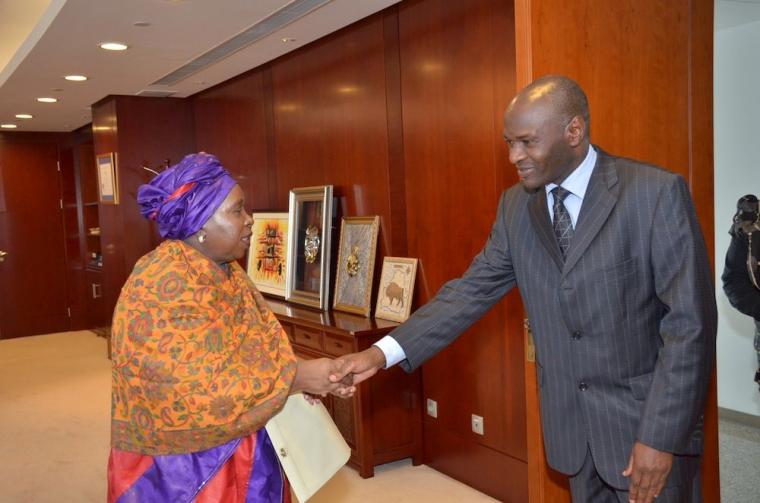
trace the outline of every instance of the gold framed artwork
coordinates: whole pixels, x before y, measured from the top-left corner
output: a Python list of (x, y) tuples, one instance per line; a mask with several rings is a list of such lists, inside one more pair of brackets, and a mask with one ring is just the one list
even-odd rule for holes
[(344, 217), (342, 221), (339, 245), (333, 308), (337, 310), (360, 314), (366, 317), (370, 316), (372, 287), (379, 223), (379, 216), (368, 217)]
[(384, 257), (375, 312), (375, 317), (392, 321), (403, 322), (407, 320), (410, 314), (412, 300), (418, 260), (416, 258)]
[(253, 220), (252, 233), (248, 255), (247, 270), (249, 276), (259, 291), (284, 298), (286, 290), (286, 283), (288, 267), (288, 224), (289, 216), (288, 212), (266, 213), (253, 212), (252, 216)]
[(289, 202), (288, 245), (288, 270), (286, 280), (286, 300), (318, 308), (324, 310), (328, 310), (331, 249), (331, 240), (333, 221), (333, 185), (311, 187), (295, 188), (290, 191)]
[(117, 157), (115, 153), (101, 154), (96, 156), (96, 161), (98, 181), (98, 186), (99, 202), (103, 204), (119, 204), (118, 181), (118, 174), (116, 162)]

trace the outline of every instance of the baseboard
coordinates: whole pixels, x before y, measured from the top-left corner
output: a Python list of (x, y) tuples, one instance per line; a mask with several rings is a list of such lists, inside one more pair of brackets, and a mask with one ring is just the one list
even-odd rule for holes
[(718, 411), (719, 419), (723, 419), (744, 425), (756, 428), (760, 428), (760, 416), (745, 413), (729, 409), (718, 407)]
[(500, 501), (521, 502), (528, 502), (527, 469), (527, 462), (510, 456), (460, 436), (440, 427), (432, 421), (427, 421), (424, 426), (424, 461), (428, 466), (453, 478)]

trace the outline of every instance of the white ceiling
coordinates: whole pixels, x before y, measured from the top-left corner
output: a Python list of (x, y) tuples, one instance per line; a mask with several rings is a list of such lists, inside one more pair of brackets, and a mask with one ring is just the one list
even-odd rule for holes
[[(272, 34), (169, 87), (150, 85), (154, 82), (289, 4), (293, 0), (0, 0), (0, 124), (13, 123), (18, 125), (17, 131), (70, 131), (91, 122), (90, 105), (110, 94), (132, 95), (144, 90), (174, 91), (176, 97), (185, 97), (217, 84), (339, 29), (395, 3), (400, 0), (333, 0)], [(97, 45), (105, 41), (119, 41), (129, 45), (129, 50), (121, 52), (104, 51)], [(68, 82), (62, 76), (79, 73), (90, 77), (86, 82)], [(36, 97), (54, 96), (60, 100), (52, 104), (37, 103)], [(35, 115), (31, 120), (15, 119), (20, 112)], [(137, 22), (151, 23), (146, 27), (133, 26)], [(295, 39), (284, 44), (283, 38)]]
[(717, 0), (715, 4), (715, 29), (720, 30), (730, 28), (741, 25), (760, 21), (760, 0)]

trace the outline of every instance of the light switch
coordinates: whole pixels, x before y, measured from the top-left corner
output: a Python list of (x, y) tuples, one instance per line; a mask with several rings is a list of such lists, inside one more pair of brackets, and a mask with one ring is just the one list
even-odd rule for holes
[(436, 401), (431, 399), (427, 399), (426, 403), (427, 405), (427, 414), (432, 417), (437, 418), (437, 403)]

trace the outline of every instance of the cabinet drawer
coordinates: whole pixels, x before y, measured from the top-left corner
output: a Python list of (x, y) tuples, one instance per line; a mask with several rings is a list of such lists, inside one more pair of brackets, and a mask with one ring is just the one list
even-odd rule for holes
[(324, 344), (325, 352), (334, 356), (341, 356), (353, 352), (352, 341), (327, 333), (324, 336)]
[(294, 343), (317, 350), (322, 351), (323, 345), (322, 347), (323, 334), (321, 331), (315, 330), (308, 330), (297, 326), (293, 327)]

